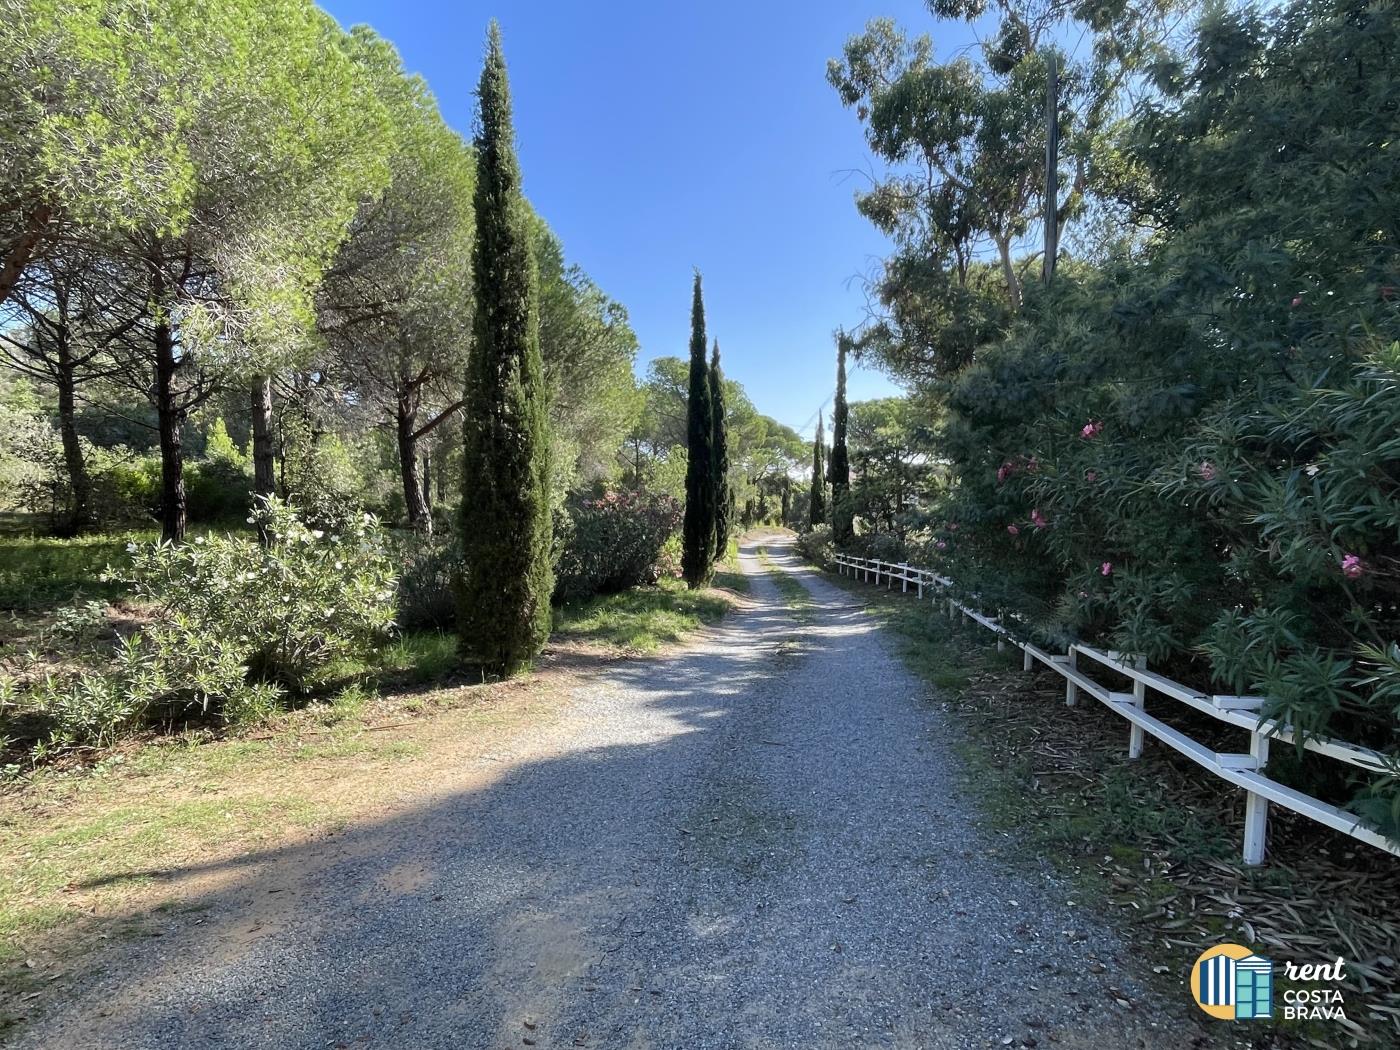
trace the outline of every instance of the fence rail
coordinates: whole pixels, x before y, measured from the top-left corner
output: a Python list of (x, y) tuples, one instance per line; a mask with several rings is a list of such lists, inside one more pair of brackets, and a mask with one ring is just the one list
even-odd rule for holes
[[(1246, 792), (1242, 858), (1250, 866), (1264, 861), (1269, 804), (1277, 804), (1378, 849), (1400, 856), (1400, 846), (1350, 813), (1271, 779), (1262, 772), (1268, 761), (1270, 742), (1296, 743), (1298, 739), (1290, 725), (1260, 716), (1265, 697), (1206, 694), (1148, 670), (1144, 660), (1082, 644), (1071, 645), (1065, 653), (1051, 653), (1017, 638), (996, 620), (947, 596), (948, 616), (962, 616), (995, 633), (999, 651), (1010, 644), (1023, 651), (1023, 669), (1029, 671), (1037, 661), (1066, 679), (1066, 705), (1075, 706), (1081, 693), (1096, 699), (1129, 723), (1128, 757), (1138, 759), (1149, 736), (1174, 749), (1203, 768)], [(1146, 712), (1148, 693), (1164, 696), (1249, 733), (1248, 752), (1217, 752)], [(892, 588), (896, 581), (905, 594), (913, 587), (919, 599), (950, 588), (953, 581), (921, 567), (837, 554), (835, 560), (840, 573)], [(1301, 745), (1309, 751), (1374, 773), (1391, 770), (1393, 761), (1380, 752), (1337, 739), (1304, 737)], [(1117, 692), (1098, 682), (1088, 671), (1094, 664), (1108, 668), (1132, 681), (1132, 692)]]

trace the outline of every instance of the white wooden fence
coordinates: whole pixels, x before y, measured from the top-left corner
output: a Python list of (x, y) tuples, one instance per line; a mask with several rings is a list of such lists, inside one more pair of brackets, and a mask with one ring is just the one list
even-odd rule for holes
[[(1148, 670), (1145, 661), (1084, 645), (1071, 645), (1066, 653), (1051, 653), (1014, 637), (1001, 623), (947, 597), (947, 615), (974, 621), (995, 634), (999, 651), (1010, 643), (1024, 651), (1023, 669), (1029, 671), (1037, 660), (1066, 679), (1066, 705), (1075, 706), (1081, 693), (1089, 695), (1129, 722), (1128, 758), (1140, 758), (1146, 737), (1152, 736), (1220, 778), (1246, 790), (1243, 856), (1246, 864), (1257, 865), (1264, 861), (1269, 802), (1281, 805), (1362, 842), (1400, 857), (1400, 845), (1360, 821), (1355, 815), (1264, 776), (1271, 741), (1295, 743), (1295, 732), (1286, 724), (1259, 716), (1264, 697), (1205, 694)], [(1148, 693), (1159, 694), (1249, 732), (1248, 753), (1217, 752), (1146, 712)], [(898, 563), (836, 555), (839, 573), (892, 587), (898, 580), (904, 593), (913, 588), (921, 600), (929, 589), (933, 598), (953, 582), (929, 570)], [(1305, 749), (1374, 773), (1391, 769), (1382, 753), (1334, 739), (1303, 738)], [(1087, 671), (1092, 664), (1107, 667), (1133, 681), (1132, 693), (1115, 692), (1096, 681)]]

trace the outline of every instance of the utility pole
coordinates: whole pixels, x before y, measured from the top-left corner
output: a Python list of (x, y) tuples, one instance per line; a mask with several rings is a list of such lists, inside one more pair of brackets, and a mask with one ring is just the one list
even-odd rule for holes
[(1055, 53), (1051, 50), (1046, 57), (1047, 83), (1045, 114), (1047, 140), (1046, 147), (1044, 227), (1043, 279), (1048, 286), (1053, 278), (1057, 259), (1058, 243), (1057, 203), (1058, 197), (1058, 149), (1059, 145), (1057, 61)]

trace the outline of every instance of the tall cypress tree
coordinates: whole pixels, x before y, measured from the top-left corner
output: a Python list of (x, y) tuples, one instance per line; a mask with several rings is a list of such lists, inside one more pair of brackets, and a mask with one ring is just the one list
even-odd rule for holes
[(812, 482), (810, 492), (808, 523), (811, 528), (826, 522), (825, 478), (823, 461), (824, 441), (824, 431), (823, 418), (819, 413), (813, 448)]
[(853, 537), (853, 515), (849, 497), (850, 476), (847, 444), (848, 422), (848, 409), (846, 397), (846, 358), (851, 339), (843, 332), (837, 332), (838, 356), (837, 379), (833, 415), (833, 444), (829, 465), (829, 477), (832, 488), (832, 512), (833, 540), (838, 545), (848, 543)]
[(545, 385), (539, 341), (538, 276), (514, 140), (508, 79), (497, 22), (492, 21), (479, 89), (479, 126), (474, 142), (477, 160), (473, 277), (476, 302), (474, 340), (465, 383), (464, 484), (460, 516), (464, 563), (458, 594), (459, 645), (464, 658), (493, 674), (512, 674), (524, 668), (541, 649), (550, 632), (553, 579), (551, 555), (550, 446)]
[(706, 359), (706, 334), (701, 278), (697, 271), (694, 279), (687, 416), (688, 455), (686, 478), (686, 498), (683, 526), (682, 573), (689, 586), (697, 588), (708, 584), (713, 574), (715, 531), (715, 512), (713, 446), (713, 414), (710, 384)]
[(732, 517), (732, 495), (729, 478), (729, 464), (727, 434), (727, 423), (722, 371), (720, 365), (719, 347), (716, 339), (713, 346), (708, 378), (711, 398), (715, 540), (712, 560), (717, 563), (727, 553)]

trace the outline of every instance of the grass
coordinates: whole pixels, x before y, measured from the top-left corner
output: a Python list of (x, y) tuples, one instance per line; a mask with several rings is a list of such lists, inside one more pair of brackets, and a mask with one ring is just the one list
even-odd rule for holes
[[(457, 686), (457, 640), (447, 632), (405, 632), (369, 658), (324, 669), (319, 693), (298, 710), (281, 712), (256, 725), (143, 734), (82, 762), (30, 768), (0, 791), (0, 996), (12, 1002), (47, 987), (101, 938), (139, 932), (148, 917), (190, 891), (168, 873), (216, 857), (235, 857), (302, 835), (335, 830), (383, 801), (385, 783), (419, 783), (426, 774), (460, 776), (462, 752), (488, 745), (502, 731), (549, 716), (558, 678), (545, 673), (498, 685)], [(26, 536), (10, 522), (0, 522), (0, 601), (13, 612), (8, 648), (16, 652), (62, 608), (81, 598), (117, 599), (120, 588), (99, 581), (103, 568), (124, 558), (128, 535), (58, 540)], [(596, 598), (555, 610), (555, 636), (559, 641), (587, 643), (611, 652), (651, 652), (723, 617), (734, 598), (720, 589), (689, 590), (677, 581), (663, 580), (659, 585)], [(726, 572), (718, 581), (733, 590), (747, 589), (743, 575)], [(0, 1035), (14, 1017), (0, 1006)], [(511, 704), (478, 703), (503, 696), (518, 698)]]
[(768, 576), (778, 589), (786, 606), (799, 621), (805, 622), (811, 619), (812, 595), (795, 577), (779, 568), (769, 555), (766, 548), (759, 546), (758, 551), (760, 563)]
[(126, 556), (127, 542), (153, 538), (153, 534), (142, 533), (129, 536), (97, 535), (72, 539), (9, 535), (0, 535), (0, 609), (29, 613), (87, 598), (111, 599), (123, 593), (123, 585), (100, 579), (107, 566), (120, 564)]
[(637, 588), (616, 594), (601, 596), (556, 608), (554, 630), (557, 638), (593, 643), (627, 651), (654, 652), (663, 645), (677, 641), (698, 628), (717, 622), (731, 608), (731, 600), (712, 589), (691, 591), (680, 581), (664, 579), (654, 587)]

